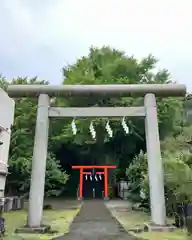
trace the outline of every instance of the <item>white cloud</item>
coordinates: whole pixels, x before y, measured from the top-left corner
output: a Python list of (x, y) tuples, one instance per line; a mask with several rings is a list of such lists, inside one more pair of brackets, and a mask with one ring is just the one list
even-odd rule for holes
[(191, 74), (192, 52), (191, 44), (192, 40), (192, 29), (191, 0), (160, 0), (104, 0), (83, 0), (79, 1), (75, 0), (1, 0), (0, 17), (1, 36), (0, 41), (0, 53), (1, 61), (5, 61), (0, 69), (5, 75), (11, 77), (19, 75), (28, 75), (32, 76), (37, 75), (52, 82), (59, 82), (61, 79), (60, 69), (65, 62), (71, 62), (82, 55), (88, 53), (88, 48), (92, 45), (101, 46), (105, 44), (124, 50), (129, 54), (133, 54), (138, 57), (142, 57), (151, 53), (161, 60), (158, 66), (168, 68), (175, 79), (182, 83), (186, 83), (192, 91), (192, 83), (190, 83)]

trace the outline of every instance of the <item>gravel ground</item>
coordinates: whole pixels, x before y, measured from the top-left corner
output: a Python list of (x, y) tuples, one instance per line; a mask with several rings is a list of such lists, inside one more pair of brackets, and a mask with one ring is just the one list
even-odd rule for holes
[(56, 239), (59, 240), (113, 240), (139, 240), (139, 238), (136, 238), (128, 234), (120, 225), (115, 218), (113, 218), (109, 211), (106, 207), (104, 201), (100, 200), (89, 200), (83, 202), (82, 208), (79, 213), (73, 222), (70, 228), (70, 232), (67, 234)]

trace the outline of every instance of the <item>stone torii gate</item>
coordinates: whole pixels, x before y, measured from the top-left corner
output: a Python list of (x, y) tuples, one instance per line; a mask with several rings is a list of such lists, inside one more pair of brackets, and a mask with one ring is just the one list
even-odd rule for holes
[[(151, 217), (153, 224), (162, 226), (166, 225), (166, 215), (164, 193), (164, 174), (161, 156), (157, 112), (156, 101), (156, 97), (172, 97), (185, 96), (186, 92), (186, 88), (185, 85), (175, 84), (152, 84), (132, 85), (124, 84), (122, 85), (63, 85), (59, 86), (45, 85), (9, 85), (7, 89), (8, 95), (13, 98), (29, 97), (34, 98), (38, 97), (38, 103), (36, 127), (33, 155), (29, 204), (27, 225), (31, 228), (40, 228), (42, 225), (42, 221), (44, 194), (45, 175), (47, 155), (49, 119), (52, 118), (94, 117), (124, 117), (128, 116), (133, 117), (143, 117), (145, 120), (146, 142), (147, 147), (148, 167), (150, 187)], [(60, 96), (75, 96), (97, 95), (99, 97), (108, 95), (118, 97), (127, 97), (131, 96), (140, 97), (144, 97), (144, 106), (134, 107), (100, 107), (78, 108), (70, 108), (50, 107), (50, 98)]]

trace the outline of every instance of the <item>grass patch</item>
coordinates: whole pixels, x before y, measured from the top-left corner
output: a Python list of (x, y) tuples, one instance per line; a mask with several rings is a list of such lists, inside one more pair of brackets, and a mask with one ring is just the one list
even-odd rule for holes
[[(150, 218), (147, 213), (135, 211), (125, 212), (121, 212), (117, 210), (113, 209), (114, 210), (111, 210), (112, 215), (116, 218), (125, 229), (126, 231), (130, 232), (134, 236), (149, 240), (186, 240), (187, 238), (187, 236), (186, 231), (182, 230), (176, 230), (173, 232), (148, 232), (136, 233), (138, 234), (129, 231), (130, 229), (137, 228), (142, 228), (144, 227), (144, 223), (149, 221), (151, 219)], [(171, 221), (169, 220), (168, 220), (169, 222)]]
[(57, 231), (57, 233), (49, 234), (15, 234), (14, 232), (16, 228), (20, 227), (25, 225), (27, 217), (27, 211), (18, 211), (6, 213), (5, 212), (4, 216), (6, 220), (6, 236), (2, 239), (7, 240), (35, 240), (40, 239), (49, 240), (55, 237), (57, 237), (64, 234), (68, 232), (69, 228), (70, 225), (77, 214), (79, 212), (80, 208), (79, 208), (75, 210), (46, 210), (44, 211), (43, 222), (44, 224), (51, 225), (51, 227), (53, 231)]

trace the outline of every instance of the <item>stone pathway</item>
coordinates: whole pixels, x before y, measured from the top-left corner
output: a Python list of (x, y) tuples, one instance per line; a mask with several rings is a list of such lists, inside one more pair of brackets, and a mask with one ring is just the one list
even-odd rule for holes
[(100, 200), (92, 200), (88, 201), (84, 201), (81, 209), (78, 215), (77, 215), (70, 228), (70, 233), (55, 239), (60, 240), (139, 240), (139, 239), (128, 234), (121, 226), (117, 221), (117, 220), (112, 217), (109, 211), (106, 207), (104, 201)]

